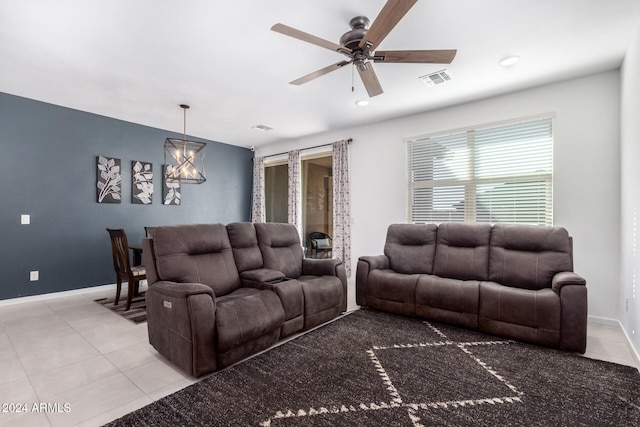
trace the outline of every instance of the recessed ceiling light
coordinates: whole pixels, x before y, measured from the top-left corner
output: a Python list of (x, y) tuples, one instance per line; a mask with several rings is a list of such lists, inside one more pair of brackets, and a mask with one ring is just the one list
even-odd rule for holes
[(499, 61), (499, 65), (503, 67), (509, 67), (514, 65), (520, 60), (519, 56), (512, 55), (506, 57)]
[(367, 99), (361, 99), (356, 101), (356, 105), (360, 107), (367, 107), (365, 106), (369, 105), (369, 100)]
[(270, 127), (262, 124), (260, 124), (252, 127), (252, 129), (260, 131), (265, 132), (272, 130), (273, 128)]

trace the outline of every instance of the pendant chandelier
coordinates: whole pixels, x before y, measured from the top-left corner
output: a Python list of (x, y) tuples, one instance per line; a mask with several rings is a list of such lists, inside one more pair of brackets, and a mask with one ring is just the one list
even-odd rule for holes
[(165, 180), (169, 182), (174, 181), (178, 181), (184, 183), (200, 184), (206, 181), (204, 158), (205, 154), (206, 143), (192, 141), (188, 141), (186, 137), (186, 110), (189, 109), (189, 105), (181, 104), (184, 114), (184, 126), (183, 139), (175, 138), (168, 138), (165, 140), (164, 147)]

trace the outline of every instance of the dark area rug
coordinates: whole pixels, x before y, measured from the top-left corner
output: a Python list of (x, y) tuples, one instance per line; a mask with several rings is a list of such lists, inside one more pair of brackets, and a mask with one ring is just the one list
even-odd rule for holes
[(112, 422), (110, 426), (386, 426), (635, 426), (640, 425), (640, 374), (633, 368), (521, 343), (430, 322), (366, 310), (360, 310), (269, 351), (205, 378), (199, 382)]
[(114, 305), (115, 297), (96, 299), (95, 302), (109, 309), (130, 321), (137, 324), (137, 323), (146, 322), (147, 318), (146, 311), (146, 306), (145, 293), (141, 293), (137, 296), (134, 296), (129, 310), (125, 311), (126, 305), (126, 297), (120, 297), (119, 305)]

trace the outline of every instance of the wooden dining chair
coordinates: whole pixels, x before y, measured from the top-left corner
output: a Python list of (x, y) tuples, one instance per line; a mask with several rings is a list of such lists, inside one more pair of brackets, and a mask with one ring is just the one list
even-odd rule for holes
[(127, 281), (128, 287), (127, 301), (125, 311), (130, 309), (132, 299), (136, 289), (138, 290), (139, 282), (146, 279), (146, 271), (144, 266), (131, 266), (129, 256), (129, 250), (127, 237), (124, 229), (111, 229), (107, 228), (111, 241), (114, 268), (117, 278), (117, 291), (114, 305), (118, 304), (121, 292), (121, 287), (123, 279)]

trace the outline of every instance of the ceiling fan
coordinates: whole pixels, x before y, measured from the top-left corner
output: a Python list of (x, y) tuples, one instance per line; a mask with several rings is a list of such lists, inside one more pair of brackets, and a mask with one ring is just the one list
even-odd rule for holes
[(309, 43), (341, 53), (350, 58), (315, 71), (289, 83), (295, 85), (300, 85), (352, 63), (357, 69), (370, 98), (379, 95), (384, 92), (373, 68), (372, 62), (402, 63), (451, 63), (456, 54), (457, 50), (404, 50), (376, 51), (376, 48), (418, 0), (388, 0), (374, 22), (369, 26), (369, 19), (363, 16), (354, 17), (350, 22), (351, 29), (340, 38), (340, 45), (280, 23), (274, 25), (271, 30)]

